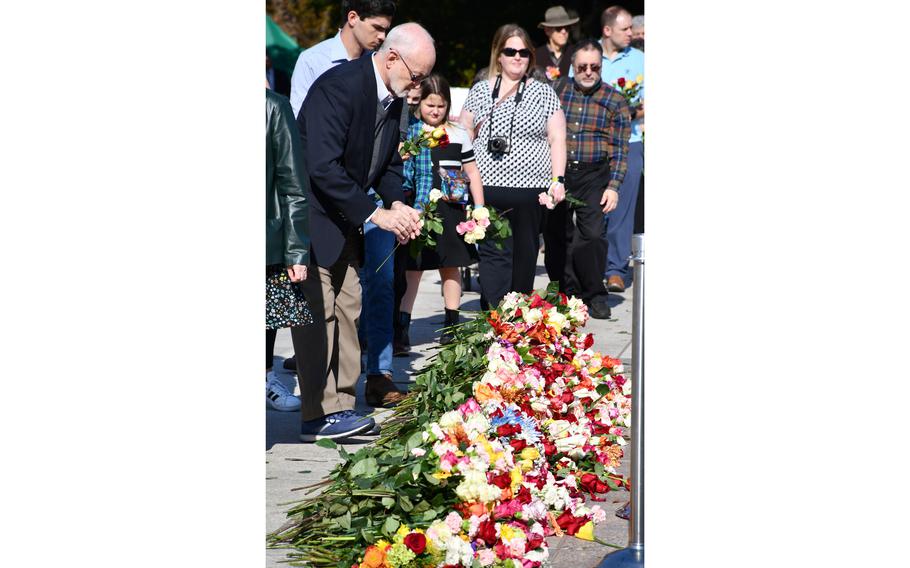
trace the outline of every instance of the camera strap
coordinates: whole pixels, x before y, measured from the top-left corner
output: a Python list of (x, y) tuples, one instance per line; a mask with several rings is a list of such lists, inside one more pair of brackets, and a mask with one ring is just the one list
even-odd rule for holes
[[(501, 85), (502, 75), (497, 76), (492, 93), (492, 100), (493, 102), (488, 119), (489, 125), (489, 138), (492, 138), (493, 119), (495, 108), (507, 100), (509, 95), (504, 96), (502, 100), (497, 102), (497, 99)], [(509, 139), (510, 141), (513, 132), (515, 115), (518, 107), (521, 101), (527, 77), (523, 76), (516, 86), (512, 88), (517, 90), (515, 97), (515, 104), (510, 122)]]

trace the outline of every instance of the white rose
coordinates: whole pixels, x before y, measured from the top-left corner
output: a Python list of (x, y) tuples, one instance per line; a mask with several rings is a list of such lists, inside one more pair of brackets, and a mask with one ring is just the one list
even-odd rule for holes
[(480, 206), (472, 211), (471, 214), (472, 218), (476, 221), (484, 220), (490, 217), (488, 209), (484, 206)]
[(485, 230), (481, 227), (477, 226), (471, 233), (473, 238), (474, 238), (475, 242), (481, 240), (485, 239)]
[(429, 192), (429, 196), (428, 196), (430, 201), (435, 203), (437, 201), (441, 198), (443, 194), (442, 193), (439, 189), (434, 188)]
[(555, 309), (553, 309), (548, 312), (547, 321), (550, 325), (556, 329), (557, 333), (561, 333), (561, 332), (567, 325), (568, 321), (564, 315), (559, 312)]
[(523, 312), (523, 318), (528, 325), (533, 325), (540, 321), (543, 315), (542, 310), (535, 308), (530, 308)]

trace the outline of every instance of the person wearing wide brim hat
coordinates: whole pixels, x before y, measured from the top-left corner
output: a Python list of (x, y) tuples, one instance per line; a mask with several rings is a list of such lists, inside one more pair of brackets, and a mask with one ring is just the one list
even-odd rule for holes
[(571, 55), (568, 48), (569, 36), (569, 27), (580, 21), (577, 16), (571, 17), (566, 9), (561, 4), (547, 9), (545, 13), (544, 21), (538, 24), (538, 28), (542, 28), (548, 39), (547, 43), (538, 47), (535, 54), (536, 64), (546, 75), (548, 79), (552, 82), (561, 77), (567, 77), (571, 60)]

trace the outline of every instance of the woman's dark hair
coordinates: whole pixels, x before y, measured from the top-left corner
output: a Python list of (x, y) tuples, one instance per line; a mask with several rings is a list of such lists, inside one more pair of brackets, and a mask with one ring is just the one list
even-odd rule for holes
[(420, 85), (421, 92), (420, 95), (420, 101), (422, 101), (432, 94), (440, 95), (446, 102), (446, 120), (451, 111), (452, 104), (451, 101), (450, 86), (447, 80), (439, 73), (432, 73), (423, 80)]
[(343, 0), (341, 4), (340, 19), (340, 25), (343, 26), (347, 21), (347, 14), (351, 11), (355, 11), (362, 20), (371, 17), (381, 16), (394, 17), (397, 7), (397, 3), (393, 0)]

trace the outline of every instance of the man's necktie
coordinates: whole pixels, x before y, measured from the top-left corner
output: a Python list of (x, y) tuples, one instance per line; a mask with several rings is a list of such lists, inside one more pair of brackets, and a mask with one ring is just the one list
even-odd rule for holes
[(395, 98), (393, 95), (389, 94), (383, 100), (382, 98), (381, 104), (383, 108), (384, 111), (388, 111), (389, 108), (393, 102), (394, 102)]

